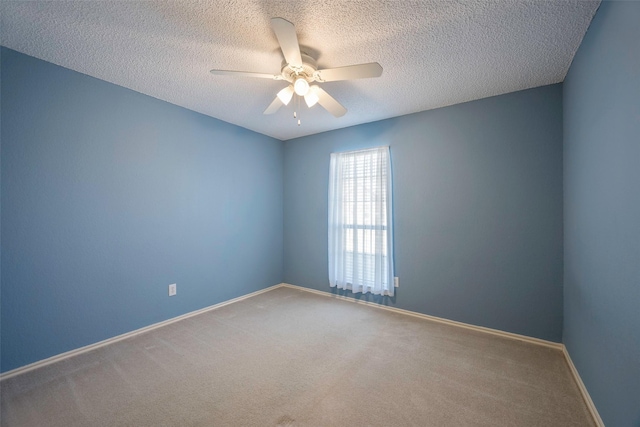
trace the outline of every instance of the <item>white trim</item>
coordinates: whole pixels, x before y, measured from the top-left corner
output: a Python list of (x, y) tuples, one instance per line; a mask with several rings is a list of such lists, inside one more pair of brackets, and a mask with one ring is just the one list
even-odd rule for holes
[(377, 149), (382, 148), (390, 148), (390, 145), (381, 145), (383, 146), (379, 146), (364, 148), (353, 150), (341, 151), (329, 153), (331, 154), (335, 154), (354, 153), (368, 151)]
[(568, 365), (576, 383), (580, 391), (584, 401), (590, 412), (595, 422), (598, 427), (605, 427), (604, 423), (599, 414), (594, 403), (591, 398), (586, 387), (583, 382), (576, 368), (571, 359), (567, 349), (564, 344), (562, 350)]
[(132, 337), (176, 322), (185, 319), (228, 305), (233, 303), (238, 302), (283, 286), (283, 284), (278, 284), (273, 286), (260, 290), (232, 299), (197, 310), (160, 322), (132, 331), (92, 344), (62, 353), (0, 374), (0, 381), (49, 365), (74, 356), (85, 353), (104, 346), (127, 339)]
[(544, 346), (559, 350), (563, 349), (563, 344), (509, 332), (499, 330), (465, 323), (451, 320), (393, 307), (386, 306), (373, 302), (358, 300), (351, 297), (347, 297), (323, 291), (312, 289), (290, 284), (284, 283), (279, 286), (301, 290), (329, 297), (366, 305), (427, 320), (491, 334), (494, 335)]

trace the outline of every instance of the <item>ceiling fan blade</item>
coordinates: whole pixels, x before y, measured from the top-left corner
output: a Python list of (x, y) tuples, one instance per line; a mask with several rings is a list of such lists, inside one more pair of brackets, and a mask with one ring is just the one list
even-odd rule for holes
[(274, 114), (283, 104), (281, 100), (276, 95), (276, 97), (272, 102), (265, 110), (263, 113), (265, 115)]
[(272, 28), (277, 38), (286, 61), (290, 65), (297, 67), (302, 67), (302, 60), (298, 41), (296, 33), (295, 26), (290, 22), (282, 18), (277, 17), (271, 19)]
[(243, 77), (247, 77), (262, 78), (276, 80), (281, 80), (283, 79), (281, 75), (276, 75), (263, 73), (259, 73), (239, 71), (221, 70), (214, 69), (209, 72), (215, 75), (227, 75)]
[(377, 77), (381, 76), (383, 69), (376, 61), (372, 63), (368, 63), (335, 68), (319, 70), (317, 70), (314, 74), (316, 81), (325, 82), (356, 79)]
[(336, 117), (340, 117), (346, 114), (347, 110), (330, 95), (317, 85), (313, 85), (310, 89), (318, 96), (318, 103), (329, 112)]

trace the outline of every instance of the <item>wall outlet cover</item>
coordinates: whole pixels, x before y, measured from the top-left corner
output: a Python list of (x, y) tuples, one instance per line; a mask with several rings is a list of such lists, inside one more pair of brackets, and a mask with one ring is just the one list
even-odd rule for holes
[(394, 287), (399, 287), (399, 279), (398, 277), (394, 277)]
[(175, 284), (170, 284), (169, 287), (169, 296), (175, 296), (177, 292), (177, 285)]

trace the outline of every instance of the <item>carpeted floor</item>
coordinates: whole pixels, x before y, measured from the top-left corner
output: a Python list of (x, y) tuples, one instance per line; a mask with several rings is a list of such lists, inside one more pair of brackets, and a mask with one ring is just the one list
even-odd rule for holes
[(430, 426), (594, 426), (561, 351), (412, 317), (290, 288), (279, 288), (256, 296), (1, 382), (1, 426)]

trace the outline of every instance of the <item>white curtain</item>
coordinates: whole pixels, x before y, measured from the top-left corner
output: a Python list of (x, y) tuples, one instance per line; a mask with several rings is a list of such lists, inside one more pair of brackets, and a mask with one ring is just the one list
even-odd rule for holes
[(391, 168), (389, 147), (380, 147), (371, 149), (331, 154), (329, 189), (328, 241), (329, 245), (329, 276), (330, 286), (360, 292), (370, 292), (374, 294), (394, 295), (394, 287), (392, 213), (392, 201)]

